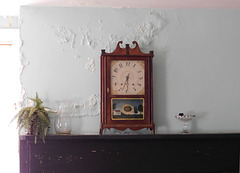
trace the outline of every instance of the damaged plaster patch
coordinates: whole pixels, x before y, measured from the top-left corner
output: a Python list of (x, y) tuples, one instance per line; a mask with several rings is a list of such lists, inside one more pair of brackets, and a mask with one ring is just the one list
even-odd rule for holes
[(88, 58), (88, 62), (85, 64), (85, 68), (87, 71), (94, 72), (96, 70), (95, 67), (95, 60), (91, 58)]
[[(96, 95), (97, 94), (92, 94), (87, 98), (83, 98), (71, 101), (70, 109), (69, 114), (70, 117), (82, 118), (87, 117), (96, 117), (100, 115), (100, 96)], [(64, 105), (64, 102), (63, 103)]]
[[(117, 35), (110, 34), (109, 37), (108, 46), (105, 48), (109, 49), (106, 51), (110, 52), (114, 51), (114, 48), (116, 44), (117, 44), (120, 39)], [(114, 46), (114, 47), (111, 46), (115, 45)]]
[(69, 46), (70, 48), (74, 49), (75, 40), (76, 34), (71, 31), (71, 30), (66, 28), (63, 26), (59, 26), (58, 28), (58, 32), (60, 33), (55, 34), (56, 37), (59, 44), (65, 44)]
[(112, 33), (110, 34), (109, 35), (109, 39), (107, 45), (105, 46), (105, 50), (108, 52), (113, 52), (116, 48), (116, 46), (119, 41), (123, 41), (123, 44), (120, 45), (121, 48), (125, 48), (124, 47), (125, 42), (127, 44), (132, 42), (134, 40), (132, 40), (127, 37), (126, 37), (119, 35), (113, 35)]
[[(23, 72), (26, 67), (26, 66), (30, 64), (26, 57), (25, 56), (23, 52), (23, 49), (22, 48), (24, 44), (23, 39), (22, 41), (21, 36), (20, 34), (19, 45), (19, 56), (20, 54), (19, 58), (20, 62), (19, 69), (19, 78), (21, 90), (20, 97), (16, 103), (14, 103), (15, 107), (15, 110), (21, 110), (22, 108), (27, 106), (28, 105), (28, 101), (25, 88), (23, 88), (22, 80), (21, 79)], [(22, 24), (22, 21), (21, 22)]]
[(161, 11), (163, 10), (148, 10), (145, 12), (145, 16), (135, 22), (127, 23), (123, 24), (124, 28), (122, 28), (122, 31), (126, 31), (128, 32), (109, 33), (108, 36), (108, 41), (103, 43), (104, 47), (107, 52), (111, 52), (114, 51), (116, 45), (120, 40), (123, 41), (123, 45), (127, 43), (130, 44), (130, 47), (134, 47), (136, 45), (131, 45), (132, 41), (137, 41), (140, 47), (145, 48), (147, 48), (155, 41), (159, 43), (164, 47), (165, 45), (174, 34), (180, 22), (176, 13)]
[(47, 27), (51, 29), (54, 29), (56, 27), (54, 25), (50, 24), (46, 24)]
[[(88, 98), (83, 100), (83, 101), (79, 103), (75, 103), (75, 109), (74, 116), (81, 117), (95, 117), (100, 115), (100, 96), (96, 95), (97, 94), (93, 94), (88, 97)], [(77, 106), (78, 105), (80, 106)]]
[(147, 46), (151, 44), (154, 39), (154, 37), (160, 34), (160, 33), (165, 27), (167, 23), (167, 20), (165, 16), (165, 13), (163, 12), (149, 11), (144, 22), (133, 23), (129, 23), (125, 25), (128, 29), (133, 31), (132, 35), (135, 35), (134, 38), (141, 46)]
[(20, 76), (21, 76), (26, 66), (30, 64), (28, 60), (27, 62), (27, 59), (24, 55), (23, 51), (22, 50), (23, 45), (23, 41), (20, 36), (19, 44), (19, 48), (20, 58), (19, 56), (20, 60), (20, 64), (21, 62), (20, 69)]
[(79, 59), (80, 58), (82, 57), (78, 54), (74, 56), (76, 57), (75, 58)]
[(101, 32), (103, 30), (104, 26), (103, 22), (101, 21), (103, 20), (99, 20), (100, 28)]
[(32, 96), (30, 97), (28, 95), (25, 88), (23, 86), (21, 81), (21, 92), (20, 97), (18, 103), (16, 103), (16, 106), (18, 110), (19, 110), (25, 107), (30, 107), (34, 106), (34, 102), (28, 98), (33, 98)]
[(20, 60), (21, 64), (20, 71), (20, 75), (21, 75), (25, 67), (30, 64), (28, 60), (27, 62), (27, 60), (23, 53), (21, 53)]
[(99, 39), (96, 39), (93, 35), (93, 33), (91, 29), (86, 25), (85, 30), (81, 28), (78, 30), (82, 33), (81, 46), (86, 45), (93, 49), (97, 46), (98, 42)]
[(99, 96), (98, 96), (94, 94), (92, 95), (88, 98), (87, 102), (86, 102), (89, 109), (90, 110), (92, 111), (96, 109), (96, 106), (98, 106), (99, 100)]
[(91, 49), (95, 49), (102, 41), (102, 33), (101, 33), (105, 27), (103, 20), (99, 19), (98, 22), (92, 21), (85, 25), (85, 27), (79, 27), (79, 31), (82, 36), (81, 39), (81, 46), (83, 46), (85, 45), (91, 48)]

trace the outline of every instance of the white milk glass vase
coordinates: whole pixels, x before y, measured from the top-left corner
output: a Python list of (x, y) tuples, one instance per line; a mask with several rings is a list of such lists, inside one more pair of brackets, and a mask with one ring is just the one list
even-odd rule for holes
[(56, 102), (58, 106), (57, 116), (55, 118), (54, 124), (55, 130), (57, 135), (70, 135), (72, 130), (71, 113), (71, 101), (56, 101)]

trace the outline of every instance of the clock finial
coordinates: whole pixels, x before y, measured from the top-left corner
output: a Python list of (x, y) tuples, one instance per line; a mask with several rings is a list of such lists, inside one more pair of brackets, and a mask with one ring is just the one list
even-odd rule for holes
[(111, 53), (102, 53), (102, 55), (136, 55), (149, 56), (153, 56), (153, 52), (152, 54), (150, 50), (150, 53), (147, 54), (142, 52), (139, 47), (138, 43), (135, 41), (131, 42), (136, 45), (135, 46), (132, 50), (129, 45), (130, 44), (126, 44), (126, 47), (125, 48), (121, 48), (120, 45), (121, 43), (122, 45), (123, 41), (119, 41), (117, 44), (116, 49)]

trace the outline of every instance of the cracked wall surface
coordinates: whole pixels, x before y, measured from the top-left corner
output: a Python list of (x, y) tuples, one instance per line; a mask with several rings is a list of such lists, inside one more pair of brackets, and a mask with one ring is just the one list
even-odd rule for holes
[[(240, 22), (235, 19), (240, 16), (240, 10), (174, 9), (145, 9), (123, 8), (119, 9), (113, 8), (81, 7), (44, 7), (22, 6), (20, 20), (21, 46), (20, 50), (22, 67), (21, 76), (23, 98), (21, 103), (28, 104), (26, 97), (34, 97), (36, 90), (46, 106), (57, 109), (56, 100), (72, 100), (73, 134), (92, 133), (98, 133), (100, 125), (100, 61), (101, 49), (111, 52), (115, 49), (118, 41), (122, 40), (124, 44), (129, 43), (132, 47), (132, 41), (137, 41), (143, 52), (154, 51), (154, 118), (158, 133), (173, 133), (181, 130), (181, 123), (173, 117), (180, 112), (191, 113), (199, 115), (198, 119), (190, 125), (193, 132), (212, 131), (227, 131), (227, 127), (222, 129), (225, 119), (225, 115), (231, 112), (235, 115), (239, 108), (235, 103), (239, 101), (240, 95), (234, 95), (240, 87), (240, 81), (233, 76), (239, 72), (237, 65), (240, 61), (236, 58), (240, 55), (240, 51), (236, 47), (240, 38), (239, 34)], [(221, 95), (225, 87), (233, 92)], [(237, 124), (232, 126), (232, 130), (240, 130)], [(224, 103), (228, 109), (218, 108)], [(225, 79), (232, 85), (222, 84)], [(211, 125), (217, 119), (219, 124)], [(226, 66), (229, 70), (222, 71)], [(235, 119), (240, 120), (240, 118), (234, 116)], [(232, 124), (236, 122), (229, 120)], [(224, 23), (221, 19), (226, 19)]]

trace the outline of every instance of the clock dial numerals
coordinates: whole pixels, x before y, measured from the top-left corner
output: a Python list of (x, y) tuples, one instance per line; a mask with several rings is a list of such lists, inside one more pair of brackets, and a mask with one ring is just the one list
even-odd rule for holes
[(122, 63), (120, 63), (119, 66), (121, 69), (123, 67)]
[(144, 65), (144, 61), (124, 60), (115, 60), (111, 62), (111, 94), (114, 95), (144, 95), (144, 84), (145, 80), (144, 71), (145, 73)]

